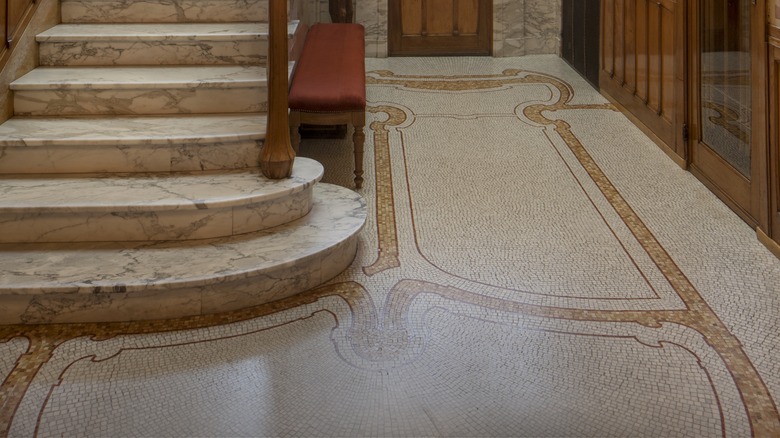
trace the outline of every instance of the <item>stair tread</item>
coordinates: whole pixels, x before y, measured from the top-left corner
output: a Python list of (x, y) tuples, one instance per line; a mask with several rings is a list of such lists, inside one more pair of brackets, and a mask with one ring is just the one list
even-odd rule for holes
[(60, 175), (12, 176), (0, 178), (0, 213), (25, 213), (146, 212), (166, 210), (197, 210), (223, 208), (246, 205), (276, 199), (308, 188), (322, 177), (323, 168), (319, 163), (310, 159), (300, 157), (295, 160), (292, 179), (269, 180), (262, 176), (257, 169), (226, 171), (159, 174), (120, 174), (85, 176)]
[[(259, 40), (268, 38), (268, 23), (256, 22), (243, 22), (241, 23), (172, 23), (162, 26), (158, 23), (106, 24), (61, 24), (43, 32), (36, 37), (37, 42), (78, 42), (90, 39), (105, 41), (187, 41), (195, 40), (203, 41)], [(298, 25), (297, 21), (288, 23), (288, 36), (292, 38)]]
[(39, 42), (59, 41), (57, 42), (80, 41), (92, 37), (105, 41), (115, 40), (135, 39), (140, 41), (179, 40), (207, 40), (211, 41), (239, 39), (259, 39), (268, 35), (268, 23), (173, 23), (165, 25), (143, 23), (139, 24), (63, 24), (57, 25), (37, 35), (35, 39)]
[(128, 293), (186, 287), (201, 287), (247, 278), (273, 266), (291, 265), (309, 256), (322, 252), (355, 235), (362, 227), (366, 217), (365, 203), (360, 195), (346, 188), (319, 183), (315, 188), (315, 201), (311, 212), (305, 217), (281, 226), (258, 232), (224, 238), (177, 242), (135, 243), (0, 244), (0, 264), (3, 268), (3, 274), (0, 278), (0, 296), (57, 293), (93, 294), (98, 292), (117, 293)]
[(264, 86), (266, 82), (266, 68), (261, 66), (246, 66), (228, 65), (226, 66), (166, 66), (144, 67), (111, 66), (107, 67), (38, 67), (10, 84), (13, 91), (29, 90), (72, 89), (95, 89), (196, 88), (207, 88), (211, 87), (228, 88), (238, 88)]
[(86, 143), (93, 145), (173, 144), (181, 143), (194, 144), (210, 143), (223, 141), (264, 140), (267, 120), (266, 114), (235, 114), (151, 116), (77, 117), (68, 118), (62, 117), (13, 117), (0, 125), (0, 146), (25, 147), (45, 147), (57, 145), (82, 145)]
[[(234, 0), (168, 0), (161, 2), (150, 2), (146, 0), (61, 0), (62, 22), (101, 22), (108, 23), (125, 22), (129, 23), (146, 22), (168, 23), (177, 22), (218, 22), (268, 21), (268, 2), (264, 0), (258, 1)], [(290, 10), (288, 1), (288, 16)]]

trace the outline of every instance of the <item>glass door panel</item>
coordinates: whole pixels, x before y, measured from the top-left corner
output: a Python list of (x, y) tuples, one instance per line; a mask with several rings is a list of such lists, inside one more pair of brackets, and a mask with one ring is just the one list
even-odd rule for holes
[(700, 121), (702, 142), (745, 177), (751, 179), (751, 125), (752, 121), (751, 80), (751, 40), (750, 36), (751, 0), (702, 0), (701, 50), (700, 57), (700, 90), (701, 100)]
[(688, 146), (690, 170), (728, 205), (752, 226), (766, 226), (768, 219), (762, 187), (766, 177), (766, 127), (767, 96), (766, 89), (766, 0), (696, 0), (691, 3), (689, 26), (689, 110), (688, 115), (690, 138)]

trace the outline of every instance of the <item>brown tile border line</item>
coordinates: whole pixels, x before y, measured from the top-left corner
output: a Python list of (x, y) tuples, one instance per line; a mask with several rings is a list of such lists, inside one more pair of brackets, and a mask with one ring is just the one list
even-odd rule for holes
[(476, 90), (501, 87), (512, 84), (541, 84), (553, 87), (559, 91), (559, 100), (552, 104), (536, 104), (525, 107), (523, 113), (528, 119), (541, 125), (554, 127), (555, 131), (564, 141), (593, 181), (686, 305), (687, 310), (675, 311), (640, 311), (634, 312), (557, 309), (534, 306), (519, 305), (518, 313), (581, 321), (618, 322), (634, 322), (656, 327), (664, 322), (676, 323), (700, 332), (709, 345), (720, 355), (733, 377), (742, 398), (750, 421), (752, 433), (757, 436), (774, 435), (780, 434), (780, 415), (765, 383), (745, 352), (740, 342), (728, 329), (707, 303), (637, 214), (619, 192), (573, 132), (570, 125), (562, 120), (554, 120), (544, 117), (543, 112), (550, 111), (580, 109), (614, 109), (613, 105), (605, 104), (577, 105), (569, 104), (573, 96), (573, 88), (562, 80), (545, 74), (512, 69), (506, 69), (500, 75), (486, 76), (440, 76), (398, 75), (385, 71), (368, 72), (367, 84), (401, 86), (412, 89), (447, 91)]
[(372, 265), (363, 267), (364, 273), (370, 277), (386, 270), (396, 268), (400, 266), (397, 231), (397, 224), (395, 216), (395, 206), (389, 138), (389, 127), (402, 125), (407, 119), (406, 114), (400, 109), (386, 105), (382, 106), (367, 106), (367, 112), (374, 113), (387, 113), (388, 119), (383, 122), (376, 121), (371, 123), (370, 128), (374, 133), (375, 176), (376, 192), (376, 219), (379, 248), (379, 253), (377, 259)]
[[(766, 386), (736, 337), (732, 335), (616, 189), (576, 137), (567, 122), (547, 120), (541, 112), (568, 109), (609, 108), (604, 105), (568, 105), (571, 95), (570, 87), (558, 79), (542, 74), (531, 74), (521, 78), (511, 78), (512, 83), (541, 83), (558, 88), (562, 96), (556, 104), (528, 106), (525, 116), (554, 127), (604, 194), (687, 305), (687, 310), (671, 311), (600, 311), (541, 307), (488, 297), (455, 288), (412, 280), (403, 280), (396, 285), (388, 296), (385, 318), (398, 319), (408, 304), (421, 292), (434, 293), (456, 300), (484, 307), (549, 318), (597, 322), (632, 322), (655, 328), (664, 322), (680, 324), (697, 331), (720, 356), (729, 370), (741, 395), (754, 435), (777, 435), (780, 431), (780, 417)], [(7, 436), (13, 416), (33, 378), (50, 357), (56, 347), (66, 340), (84, 336), (99, 340), (125, 334), (141, 334), (194, 329), (232, 323), (268, 315), (316, 301), (327, 296), (339, 296), (347, 302), (354, 315), (375, 320), (362, 323), (374, 326), (379, 319), (361, 284), (350, 282), (327, 286), (280, 301), (249, 309), (221, 314), (161, 321), (97, 324), (81, 324), (34, 326), (0, 326), (0, 341), (25, 336), (30, 342), (27, 352), (18, 360), (15, 367), (0, 387), (0, 436)], [(503, 75), (468, 77), (464, 82), (472, 84), (488, 78), (492, 85), (476, 84), (479, 90), (504, 85), (500, 78), (528, 73), (517, 70), (506, 70)], [(426, 79), (447, 78), (446, 89), (452, 89), (453, 77), (417, 77), (426, 83), (423, 89), (434, 89)], [(399, 76), (402, 81), (387, 81), (395, 85), (405, 80)], [(387, 233), (380, 233), (380, 239), (387, 238)], [(393, 181), (383, 181), (391, 187)], [(391, 244), (379, 248), (394, 248)]]

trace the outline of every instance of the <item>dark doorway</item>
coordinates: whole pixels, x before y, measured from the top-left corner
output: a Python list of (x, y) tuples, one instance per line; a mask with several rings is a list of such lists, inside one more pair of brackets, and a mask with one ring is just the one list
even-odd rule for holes
[(595, 87), (598, 88), (599, 78), (599, 48), (600, 16), (600, 0), (562, 0), (562, 57)]

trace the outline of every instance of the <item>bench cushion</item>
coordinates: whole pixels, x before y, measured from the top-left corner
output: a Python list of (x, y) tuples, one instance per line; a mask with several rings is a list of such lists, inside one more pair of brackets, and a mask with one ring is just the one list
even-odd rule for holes
[(294, 110), (316, 112), (337, 112), (363, 110), (366, 104), (365, 91), (365, 63), (364, 28), (361, 24), (338, 23), (317, 23), (310, 28), (299, 60), (296, 66), (289, 96), (289, 107)]

